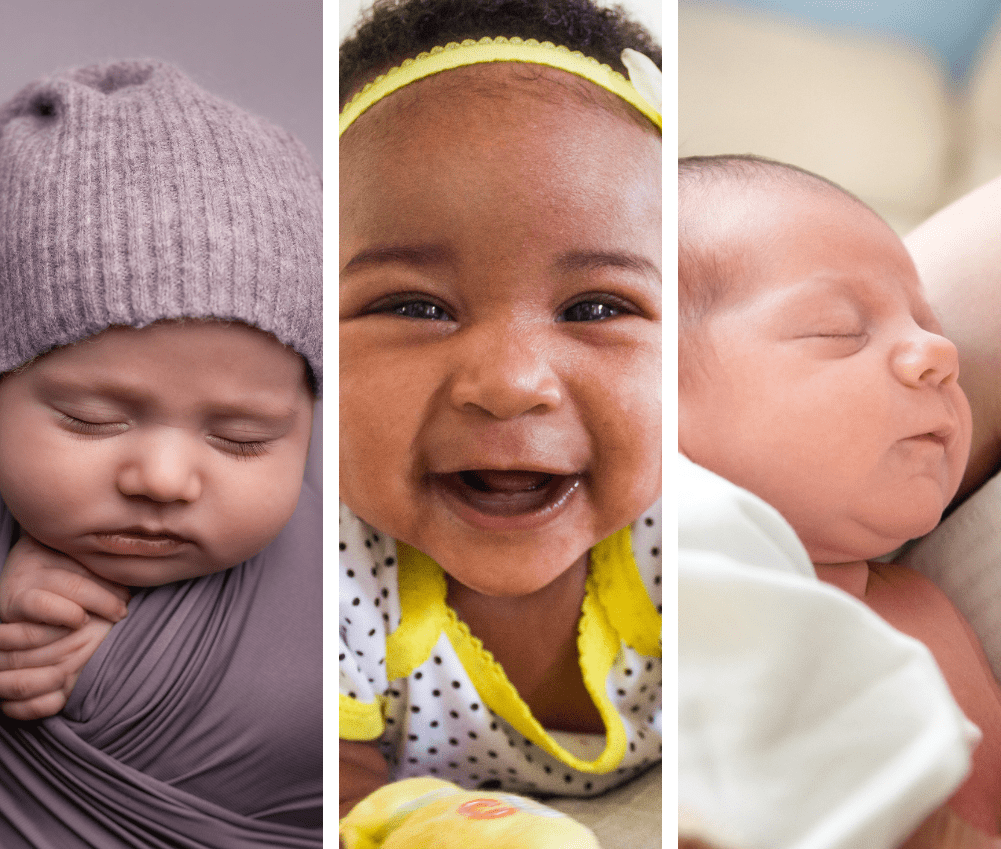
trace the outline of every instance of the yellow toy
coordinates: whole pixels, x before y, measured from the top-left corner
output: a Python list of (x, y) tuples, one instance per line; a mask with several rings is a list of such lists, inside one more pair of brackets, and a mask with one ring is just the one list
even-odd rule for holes
[(563, 814), (524, 796), (492, 791), (467, 791), (449, 782), (432, 778), (410, 778), (386, 785), (360, 801), (340, 823), (340, 839), (345, 849), (467, 849), (474, 846), (495, 849), (601, 849), (592, 831)]

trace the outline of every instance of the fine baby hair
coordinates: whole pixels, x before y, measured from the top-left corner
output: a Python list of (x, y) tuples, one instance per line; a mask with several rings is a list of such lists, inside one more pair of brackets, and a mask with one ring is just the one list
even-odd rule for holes
[[(640, 79), (654, 80), (659, 56), (651, 38), (621, 13), (578, 2), (407, 2), (379, 3), (342, 48), (340, 138), (340, 735), (342, 838), (348, 847), (381, 845), (390, 811), (397, 845), (421, 846), (424, 817), (448, 816), (456, 841), (474, 845), (537, 845), (514, 833), (490, 842), (475, 813), (488, 809), (534, 830), (548, 815), (504, 793), (594, 796), (633, 778), (660, 761), (660, 169), (660, 114)], [(426, 798), (418, 793), (430, 777), (449, 783)], [(538, 830), (539, 845), (579, 845)], [(490, 803), (460, 794), (480, 791)]]

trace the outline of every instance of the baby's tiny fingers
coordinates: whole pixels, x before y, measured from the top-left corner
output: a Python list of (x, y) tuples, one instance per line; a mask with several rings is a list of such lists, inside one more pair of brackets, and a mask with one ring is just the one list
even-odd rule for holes
[(0, 671), (0, 701), (20, 702), (39, 697), (55, 691), (61, 691), (65, 680), (65, 674), (58, 668), (51, 666), (27, 669)]
[(65, 706), (68, 699), (60, 689), (34, 698), (22, 701), (8, 701), (0, 703), (0, 708), (9, 718), (17, 720), (35, 720), (58, 714)]
[(20, 652), (43, 647), (51, 644), (71, 633), (71, 629), (59, 626), (45, 625), (32, 622), (0, 623), (0, 652)]
[(112, 622), (120, 621), (127, 613), (127, 605), (130, 598), (130, 592), (126, 587), (110, 582), (90, 573), (85, 575), (61, 569), (50, 569), (46, 575), (45, 590), (77, 604), (82, 608)]
[(18, 620), (77, 629), (88, 621), (87, 612), (79, 604), (53, 592), (41, 589), (32, 589), (26, 591), (17, 598)]
[(74, 644), (80, 641), (76, 636), (84, 633), (83, 629), (75, 631), (68, 631), (64, 629), (52, 629), (62, 631), (67, 637), (42, 646), (13, 651), (0, 651), (0, 672), (11, 670), (22, 670), (61, 665), (79, 647)]

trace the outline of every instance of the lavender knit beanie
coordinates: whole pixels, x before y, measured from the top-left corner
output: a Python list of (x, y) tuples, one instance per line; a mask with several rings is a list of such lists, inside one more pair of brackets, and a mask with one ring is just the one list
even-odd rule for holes
[(302, 355), (309, 364), (318, 394), (322, 383), (321, 177), (303, 146), (287, 132), (202, 90), (173, 66), (144, 59), (79, 68), (32, 83), (0, 109), (0, 374), (53, 348), (80, 340), (116, 324), (139, 327), (164, 319), (188, 317), (237, 320), (267, 331)]

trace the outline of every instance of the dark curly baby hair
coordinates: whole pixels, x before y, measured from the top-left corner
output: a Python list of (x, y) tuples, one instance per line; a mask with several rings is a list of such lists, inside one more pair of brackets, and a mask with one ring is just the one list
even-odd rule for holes
[(630, 19), (621, 7), (602, 8), (587, 0), (376, 0), (353, 34), (341, 44), (339, 74), (341, 106), (356, 88), (404, 60), (448, 42), (500, 36), (549, 41), (593, 57), (622, 73), (626, 72), (619, 58), (623, 48), (632, 48), (647, 55), (661, 67), (661, 48), (643, 27)]

